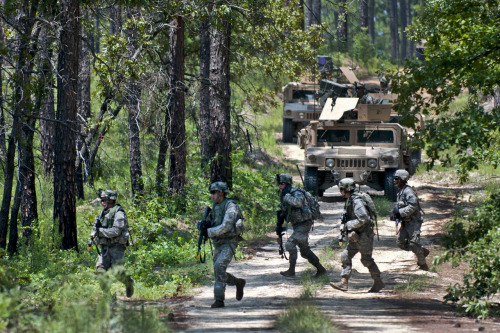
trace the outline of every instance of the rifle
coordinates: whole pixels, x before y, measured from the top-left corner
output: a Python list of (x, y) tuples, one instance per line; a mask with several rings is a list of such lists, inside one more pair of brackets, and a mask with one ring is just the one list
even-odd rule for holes
[[(396, 231), (396, 235), (400, 234), (399, 233), (399, 225), (402, 221), (400, 214), (399, 216), (398, 216), (393, 213), (390, 217), (391, 222), (392, 221), (395, 221)], [(395, 208), (396, 206), (398, 204), (395, 204)]]
[(287, 261), (288, 259), (286, 253), (283, 246), (283, 240), (282, 238), (284, 234), (283, 230), (284, 231), (282, 226), (285, 221), (285, 216), (281, 214), (283, 213), (281, 211), (277, 211), (277, 222), (276, 233), (278, 237), (277, 241), (279, 246), (279, 254), (283, 260), (284, 257)]
[(204, 216), (202, 220), (198, 222), (197, 227), (197, 228), (200, 232), (200, 236), (199, 234), (197, 249), (198, 247), (197, 253), (195, 259), (199, 259), (201, 263), (205, 263), (206, 253), (202, 256), (200, 253), (201, 251), (201, 247), (202, 243), (204, 244), (208, 238), (207, 230), (211, 227), (211, 221), (207, 219), (211, 211), (211, 208), (207, 206), (205, 210)]
[(296, 166), (299, 173), (304, 189), (305, 187), (306, 189), (305, 185), (304, 180), (303, 178), (299, 167), (297, 163)]
[[(95, 222), (93, 227), (93, 231), (97, 232), (100, 227), (101, 229), (102, 225), (101, 220), (103, 217), (105, 210), (103, 209), (98, 217), (96, 217)], [(87, 243), (87, 249), (89, 252), (93, 244), (94, 244), (96, 248), (98, 255), (101, 255), (97, 244), (95, 242), (91, 232), (91, 236), (89, 239)]]
[[(342, 246), (343, 244), (344, 239), (347, 238), (347, 231), (345, 227), (343, 228), (342, 228), (339, 236), (338, 237), (339, 245)], [(345, 224), (348, 220), (347, 221), (347, 216), (345, 212), (340, 215), (341, 225), (345, 225)]]

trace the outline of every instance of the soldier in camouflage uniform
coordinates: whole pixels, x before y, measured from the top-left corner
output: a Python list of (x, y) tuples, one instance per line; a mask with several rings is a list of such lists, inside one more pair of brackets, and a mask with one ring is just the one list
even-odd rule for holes
[[(117, 196), (116, 192), (111, 190), (105, 190), (100, 195), (101, 203), (103, 210), (98, 218), (100, 222), (96, 226), (92, 232), (91, 237), (96, 245), (100, 245), (101, 251), (96, 263), (96, 267), (98, 274), (102, 274), (112, 267), (119, 267), (116, 278), (120, 281), (125, 284), (127, 297), (131, 297), (134, 292), (134, 283), (131, 277), (127, 275), (123, 266), (126, 247), (130, 236), (128, 229), (128, 223), (126, 214), (122, 207), (116, 202)], [(106, 283), (100, 280), (102, 289), (106, 289)]]
[(344, 178), (339, 183), (340, 192), (343, 198), (347, 199), (345, 206), (345, 223), (341, 224), (341, 231), (345, 230), (348, 238), (348, 242), (347, 246), (341, 255), (342, 268), (341, 275), (341, 281), (337, 283), (329, 283), (334, 288), (343, 291), (348, 291), (348, 281), (350, 277), (352, 269), (352, 259), (359, 251), (361, 254), (361, 262), (369, 271), (374, 283), (369, 292), (378, 292), (385, 286), (381, 279), (378, 267), (372, 257), (374, 236), (373, 225), (367, 208), (363, 199), (355, 194), (355, 181), (350, 178)]
[(372, 96), (367, 93), (369, 92), (367, 92), (364, 84), (360, 82), (355, 82), (356, 95), (359, 99), (358, 104), (374, 104), (374, 100)]
[[(309, 206), (303, 193), (296, 188), (292, 187), (292, 177), (288, 174), (279, 174), (277, 178), (279, 187), (281, 200), (280, 207), (282, 214), (285, 218), (285, 221), (291, 223), (293, 229), (293, 233), (288, 239), (285, 245), (285, 250), (289, 252), (289, 270), (280, 272), (280, 274), (286, 277), (291, 277), (295, 276), (295, 270), (296, 262), (298, 257), (297, 246), (299, 247), (301, 256), (309, 261), (317, 270), (315, 277), (319, 277), (327, 272), (321, 264), (318, 257), (311, 251), (308, 241), (308, 236), (313, 224), (312, 215)], [(278, 225), (275, 232), (280, 235), (283, 230), (282, 226)]]
[(420, 245), (420, 232), (423, 221), (421, 210), (418, 198), (413, 188), (406, 184), (410, 177), (409, 172), (403, 169), (400, 169), (395, 172), (393, 180), (394, 185), (398, 187), (399, 191), (397, 195), (397, 200), (393, 212), (393, 217), (402, 221), (398, 235), (397, 243), (400, 248), (406, 251), (412, 251), (417, 256), (417, 264), (421, 270), (428, 271), (428, 266), (426, 262), (426, 258), (429, 254), (430, 251)]
[(208, 236), (212, 241), (214, 245), (213, 263), (215, 276), (214, 295), (215, 301), (210, 307), (215, 308), (224, 307), (225, 291), (226, 285), (236, 285), (236, 298), (239, 302), (243, 297), (243, 290), (246, 283), (245, 279), (237, 278), (231, 274), (226, 272), (228, 266), (235, 253), (238, 243), (242, 239), (237, 230), (237, 221), (243, 219), (242, 214), (238, 206), (233, 200), (226, 198), (228, 191), (226, 183), (218, 181), (211, 184), (210, 189), (211, 197), (214, 204), (210, 214), (212, 223), (212, 227), (207, 230)]

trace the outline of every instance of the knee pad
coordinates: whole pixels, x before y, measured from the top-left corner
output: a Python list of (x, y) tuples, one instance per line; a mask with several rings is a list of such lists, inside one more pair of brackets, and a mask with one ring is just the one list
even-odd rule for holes
[(216, 300), (224, 301), (225, 295), (225, 283), (217, 282), (214, 285), (214, 296)]

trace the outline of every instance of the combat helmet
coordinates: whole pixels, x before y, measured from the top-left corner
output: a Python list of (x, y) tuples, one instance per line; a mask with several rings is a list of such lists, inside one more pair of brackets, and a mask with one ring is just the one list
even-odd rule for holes
[(355, 183), (354, 179), (350, 178), (345, 178), (341, 180), (340, 180), (338, 184), (340, 190), (344, 189), (345, 190), (351, 192), (355, 190), (356, 183)]
[(403, 169), (399, 169), (394, 173), (394, 177), (398, 177), (402, 180), (406, 182), (408, 181), (410, 177), (409, 172)]
[(282, 173), (277, 175), (277, 183), (283, 183), (292, 184), (293, 180), (292, 181), (292, 176), (286, 173)]
[(228, 187), (226, 183), (221, 181), (217, 181), (217, 182), (212, 183), (209, 188), (209, 190), (210, 192), (215, 191), (223, 192), (225, 193), (229, 193)]
[(365, 88), (365, 84), (361, 82), (357, 81), (356, 80), (355, 85), (354, 83), (356, 89), (361, 88), (365, 89), (363, 88)]
[(100, 193), (100, 199), (105, 198), (109, 200), (113, 200), (116, 201), (117, 197), (117, 193), (115, 191), (111, 190), (105, 190)]

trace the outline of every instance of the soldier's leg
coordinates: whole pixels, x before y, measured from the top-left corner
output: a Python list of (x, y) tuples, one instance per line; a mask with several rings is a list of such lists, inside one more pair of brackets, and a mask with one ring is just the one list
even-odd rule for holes
[(290, 238), (287, 241), (285, 245), (285, 249), (289, 254), (289, 267), (287, 271), (281, 271), (280, 274), (284, 276), (289, 277), (295, 276), (295, 269), (298, 256), (297, 248), (298, 244), (297, 239), (293, 238), (294, 232)]
[(353, 243), (349, 242), (345, 250), (341, 254), (342, 271), (341, 272), (341, 281), (337, 283), (329, 283), (334, 288), (343, 291), (348, 291), (348, 281), (350, 277), (352, 270), (352, 259), (358, 251), (357, 246)]
[(312, 264), (317, 270), (317, 271), (314, 277), (319, 277), (324, 274), (326, 273), (326, 269), (322, 266), (319, 259), (314, 253), (311, 249), (309, 245), (307, 240), (304, 242), (299, 243), (299, 247), (300, 251), (302, 257), (308, 260), (308, 262)]
[(408, 245), (409, 238), (409, 234), (406, 226), (404, 225), (403, 224), (400, 228), (397, 240), (397, 244), (400, 249), (407, 251), (409, 251), (409, 243)]
[(214, 255), (214, 273), (215, 277), (214, 292), (215, 303), (212, 304), (212, 307), (224, 307), (225, 291), (225, 287), (227, 283), (228, 279), (228, 275), (226, 271), (234, 253), (233, 250), (229, 244), (224, 244), (216, 247)]
[(131, 297), (134, 292), (134, 282), (132, 278), (127, 274), (124, 266), (125, 260), (125, 254), (126, 246), (121, 244), (116, 244), (109, 247), (109, 251), (111, 258), (111, 266), (116, 270), (115, 275), (118, 281), (122, 282), (126, 288), (126, 293), (127, 297)]
[(111, 266), (111, 256), (109, 255), (108, 246), (101, 246), (101, 252), (97, 259), (96, 264), (96, 269), (98, 277), (98, 281), (101, 289), (105, 294), (109, 292), (111, 282), (109, 280), (104, 274)]
[(429, 253), (429, 251), (421, 246), (420, 241), (420, 228), (421, 224), (417, 221), (413, 221), (410, 225), (409, 231), (410, 235), (409, 244), (409, 249), (416, 255), (417, 259), (417, 264), (420, 268), (424, 270), (429, 270), (426, 262), (426, 257)]
[(380, 271), (372, 256), (373, 250), (373, 243), (374, 235), (373, 231), (371, 232), (363, 233), (360, 238), (358, 245), (361, 256), (361, 263), (366, 267), (367, 267), (371, 276), (374, 281), (374, 283), (369, 291), (370, 292), (377, 292), (386, 286), (382, 281)]

